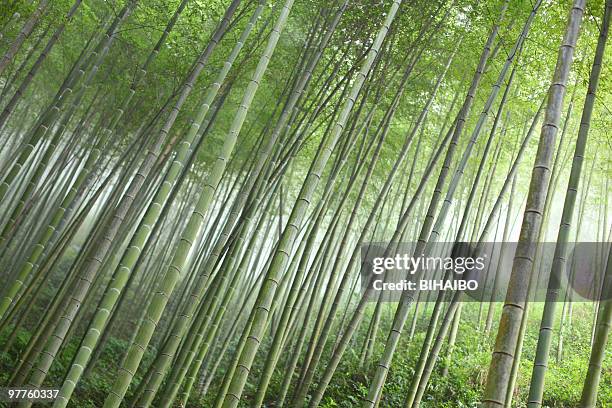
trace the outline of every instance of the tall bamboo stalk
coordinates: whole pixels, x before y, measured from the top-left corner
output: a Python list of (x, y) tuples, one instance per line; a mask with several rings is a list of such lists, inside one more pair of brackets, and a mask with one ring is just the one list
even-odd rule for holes
[(544, 391), (545, 375), (548, 363), (555, 313), (560, 286), (559, 278), (565, 274), (569, 237), (580, 179), (592, 113), (600, 75), (612, 9), (612, 1), (607, 1), (589, 81), (587, 94), (585, 100), (568, 183), (559, 230), (557, 237), (553, 262), (548, 281), (547, 295), (541, 322), (528, 399), (528, 408), (536, 408), (542, 405), (542, 398)]
[(546, 194), (550, 176), (550, 170), (567, 80), (572, 63), (575, 45), (577, 40), (585, 2), (581, 0), (576, 0), (572, 6), (565, 34), (560, 48), (554, 76), (549, 90), (546, 112), (531, 178), (527, 202), (522, 224), (505, 302), (487, 379), (483, 400), (483, 408), (503, 407), (507, 391), (520, 326), (527, 295), (528, 284), (533, 262)]

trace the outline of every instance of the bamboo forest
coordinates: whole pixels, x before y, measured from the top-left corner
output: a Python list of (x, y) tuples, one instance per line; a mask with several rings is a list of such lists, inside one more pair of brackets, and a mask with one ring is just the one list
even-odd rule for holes
[(0, 0), (0, 407), (246, 407), (481, 408), (612, 407), (612, 44), (608, 44), (612, 0)]

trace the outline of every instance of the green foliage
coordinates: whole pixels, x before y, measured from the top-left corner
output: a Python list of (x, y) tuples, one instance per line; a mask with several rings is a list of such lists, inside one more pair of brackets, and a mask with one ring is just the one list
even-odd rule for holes
[[(354, 106), (365, 100), (365, 111), (373, 110), (373, 122), (377, 127), (390, 105), (410, 51), (426, 46), (391, 125), (359, 214), (360, 222), (372, 207), (400, 149), (447, 58), (459, 38), (463, 42), (424, 124), (422, 158), (433, 152), (453, 97), (465, 95), (465, 80), (474, 70), (484, 41), (496, 15), (499, 1), (458, 0), (434, 37), (416, 42), (418, 33), (436, 13), (438, 2), (420, 0), (405, 2), (382, 49), (364, 89), (373, 84), (373, 93), (361, 92)], [(294, 201), (328, 124), (335, 121), (343, 90), (354, 80), (350, 74), (358, 69), (389, 7), (386, 1), (352, 0), (312, 77), (312, 84), (303, 95), (305, 102), (296, 114), (296, 121), (311, 122), (307, 107), (321, 92), (330, 98), (292, 159), (284, 187), (286, 204)], [(138, 89), (138, 101), (120, 123), (118, 139), (103, 153), (111, 159), (120, 155), (140, 126), (150, 121), (152, 113), (173, 102), (177, 90), (210, 37), (228, 2), (221, 0), (191, 0), (151, 68), (145, 85)], [(515, 146), (548, 88), (571, 1), (545, 1), (525, 44), (506, 116), (502, 119), (503, 137), (500, 164), (491, 184), (500, 185), (515, 152)], [(250, 162), (258, 145), (280, 114), (295, 71), (301, 64), (311, 23), (337, 5), (330, 0), (298, 0), (249, 111), (228, 171), (235, 177), (242, 164)], [(128, 95), (129, 86), (180, 0), (143, 0), (120, 31), (117, 39), (95, 79), (91, 90), (101, 89), (107, 105), (100, 105), (100, 113), (107, 113)], [(424, 408), (475, 407), (481, 398), (493, 339), (483, 337), (474, 326), (478, 307), (467, 305), (452, 358), (443, 350), (422, 404)], [(45, 62), (28, 93), (27, 115), (35, 119), (48, 104), (90, 38), (103, 29), (126, 1), (86, 0)], [(207, 174), (224, 141), (282, 2), (269, 2), (246, 46), (229, 75), (232, 86), (195, 164), (190, 179), (199, 189), (203, 174)], [(589, 357), (593, 304), (579, 304), (574, 307), (573, 325), (565, 336), (565, 357), (558, 363), (551, 358), (544, 397), (546, 407), (574, 407), (578, 403)], [(321, 407), (357, 407), (366, 393), (383, 348), (395, 305), (386, 305), (370, 365), (362, 366), (359, 358), (367, 327), (361, 327), (344, 356), (326, 392)], [(608, 48), (591, 128), (585, 162), (597, 160), (595, 176), (587, 198), (608, 195), (612, 167), (609, 152), (612, 123), (612, 82), (609, 77), (610, 52)], [(569, 120), (564, 150), (572, 153), (603, 8), (604, 0), (589, 1), (563, 111), (574, 94), (574, 111)], [(73, 402), (76, 407), (100, 407), (111, 388), (125, 350), (129, 347), (125, 334), (113, 333), (90, 374), (81, 380)], [(256, 3), (244, 1), (230, 30), (215, 51), (180, 114), (170, 136), (183, 136), (214, 77), (228, 56)], [(380, 407), (400, 407), (410, 383), (429, 319), (420, 319), (415, 339), (401, 338), (385, 387)], [(472, 112), (479, 112), (508, 51), (533, 3), (528, 0), (511, 1), (507, 21), (501, 28), (499, 50), (487, 68)], [(525, 406), (542, 307), (535, 303), (531, 309), (514, 403), (518, 407)], [(69, 271), (93, 222), (88, 219), (54, 270), (35, 305), (36, 312), (44, 310)], [(0, 7), (0, 56), (19, 31), (37, 2), (6, 0)], [(7, 381), (40, 316), (31, 312), (18, 332), (10, 353), (0, 355), (0, 385)], [(71, 6), (72, 0), (54, 0), (33, 32), (28, 44), (53, 28)], [(66, 342), (45, 383), (59, 385), (79, 346), (78, 335)], [(607, 353), (599, 395), (603, 407), (612, 404), (612, 354)], [(188, 406), (212, 406), (221, 378), (216, 378), (205, 396), (196, 387)], [(266, 359), (257, 357), (252, 368), (254, 374), (245, 385), (245, 407), (257, 391), (257, 376), (262, 370)], [(267, 390), (270, 407), (285, 378), (282, 369), (288, 356), (283, 355)], [(532, 160), (525, 160), (519, 170), (517, 198), (524, 196), (531, 173)], [(600, 205), (596, 200), (586, 200), (585, 225), (595, 225)], [(473, 175), (480, 158), (476, 153), (465, 171)], [(391, 192), (415, 189), (400, 179)], [(143, 376), (139, 370), (127, 395), (129, 399)], [(156, 351), (148, 349), (141, 367), (148, 367)], [(534, 137), (525, 157), (532, 157), (538, 144)], [(469, 133), (478, 114), (471, 114), (464, 133)], [(11, 332), (11, 325), (0, 335), (0, 344), (4, 344)], [(416, 177), (420, 177), (426, 163), (417, 159)], [(449, 376), (441, 376), (441, 362), (450, 364)], [(584, 227), (583, 236), (594, 237), (593, 228)], [(270, 337), (263, 338), (262, 350), (270, 349)], [(474, 152), (482, 150), (485, 137), (480, 138)], [(389, 210), (390, 226), (396, 221), (397, 214)], [(388, 239), (388, 231), (381, 231), (378, 240)], [(461, 150), (467, 142), (465, 135), (458, 143)], [(338, 71), (332, 75), (329, 67), (337, 63)], [(567, 167), (561, 171), (561, 184), (567, 175)], [(348, 163), (357, 159), (355, 148)], [(89, 321), (87, 314), (77, 332)], [(87, 92), (84, 101), (91, 101), (92, 93)], [(322, 361), (332, 353), (329, 346)], [(230, 363), (224, 359), (220, 371)], [(294, 124), (287, 132), (298, 131)], [(556, 224), (547, 234), (555, 234)], [(156, 122), (150, 134), (160, 127)], [(331, 169), (327, 166), (323, 180)]]
[[(493, 338), (483, 338), (481, 333), (472, 324), (478, 313), (478, 304), (469, 302), (463, 309), (465, 316), (460, 325), (458, 337), (447, 378), (442, 376), (440, 367), (445, 355), (444, 349), (431, 378), (421, 406), (425, 408), (440, 408), (477, 407), (482, 396)], [(548, 373), (547, 386), (544, 397), (545, 406), (552, 408), (575, 407), (579, 401), (590, 351), (590, 318), (593, 304), (575, 304), (575, 324), (566, 340), (567, 353), (559, 365), (551, 358), (552, 363)], [(358, 406), (361, 399), (367, 395), (368, 378), (373, 374), (373, 370), (364, 371), (359, 364), (359, 347), (348, 350), (326, 392), (323, 407), (349, 407)], [(424, 334), (420, 332), (412, 341), (402, 338), (386, 383), (380, 407), (403, 407), (405, 392), (410, 383)], [(512, 406), (525, 407), (537, 337), (537, 329), (542, 308), (542, 304), (533, 304), (522, 358), (517, 392)], [(601, 402), (612, 401), (612, 384), (602, 382), (599, 394)], [(384, 345), (379, 335), (373, 361), (377, 361)], [(361, 345), (365, 334), (361, 331), (352, 344)], [(612, 356), (608, 353), (606, 367), (612, 367)], [(387, 332), (383, 326), (379, 333)], [(612, 350), (612, 345), (608, 345), (608, 350)]]

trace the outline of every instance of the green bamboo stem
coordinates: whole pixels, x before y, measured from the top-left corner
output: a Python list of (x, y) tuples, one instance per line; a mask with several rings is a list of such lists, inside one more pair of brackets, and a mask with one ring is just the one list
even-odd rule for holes
[(498, 333), (489, 371), (483, 399), (483, 408), (491, 408), (503, 406), (507, 392), (519, 331), (528, 289), (529, 275), (532, 270), (533, 258), (543, 211), (543, 206), (550, 176), (550, 169), (560, 117), (562, 103), (565, 93), (565, 87), (572, 63), (574, 50), (578, 35), (584, 7), (584, 1), (576, 0), (572, 6), (565, 35), (559, 51), (557, 66), (549, 93), (545, 119), (542, 128), (538, 150), (532, 174), (528, 196), (517, 249), (515, 256), (507, 294), (509, 301), (504, 304)]
[(49, 3), (49, 0), (41, 0), (20, 31), (15, 39), (14, 39), (9, 48), (0, 60), (0, 76), (4, 70), (5, 70), (19, 50), (24, 42), (29, 36), (47, 7)]
[(6, 104), (0, 114), (0, 129), (3, 129), (7, 120), (14, 111), (18, 103), (23, 97), (27, 89), (38, 71), (40, 67), (51, 51), (63, 32), (66, 26), (72, 19), (81, 4), (82, 0), (75, 0), (74, 4), (69, 10), (60, 24), (55, 30), (49, 39), (45, 47), (27, 73), (25, 77), (11, 98)]
[[(51, 338), (38, 365), (39, 370), (35, 370), (30, 381), (31, 386), (41, 382), (46, 375), (62, 342), (71, 326), (78, 310), (88, 292), (95, 277), (111, 247), (114, 238), (117, 234), (136, 197), (149, 173), (155, 164), (161, 152), (161, 148), (182, 106), (193, 87), (194, 83), (216, 45), (222, 36), (237, 5), (235, 3), (234, 7), (230, 7), (208, 45), (200, 56), (184, 85), (174, 107), (158, 135), (152, 148), (150, 148), (136, 175), (132, 178), (126, 191), (115, 210), (111, 221), (105, 230), (101, 241), (97, 246), (93, 255), (89, 258), (86, 267), (82, 270), (72, 296), (67, 301), (63, 315), (55, 329), (54, 334)], [(171, 141), (170, 146), (174, 143)]]
[[(110, 395), (105, 402), (105, 407), (117, 406), (126, 390), (132, 377), (132, 367), (137, 367), (142, 357), (142, 352), (150, 340), (155, 327), (153, 323), (159, 320), (162, 312), (186, 262), (191, 245), (196, 236), (203, 220), (203, 214), (208, 208), (214, 192), (224, 172), (226, 163), (232, 151), (252, 100), (258, 87), (259, 82), (266, 69), (288, 15), (291, 4), (290, 2), (283, 10), (253, 77), (246, 91), (240, 108), (234, 119), (229, 135), (225, 140), (222, 152), (215, 163), (200, 198), (184, 232), (170, 267), (163, 281), (161, 289), (153, 299), (148, 312), (149, 316), (141, 327), (133, 345), (128, 352), (128, 356)], [(184, 323), (177, 327), (179, 336), (174, 333), (169, 338), (170, 343), (174, 343), (182, 337), (182, 332), (186, 327), (189, 319), (184, 316), (178, 316)]]
[(555, 249), (552, 268), (548, 280), (547, 295), (541, 322), (528, 399), (528, 408), (536, 408), (541, 406), (544, 392), (545, 376), (550, 350), (555, 312), (560, 288), (559, 278), (563, 275), (566, 265), (569, 237), (578, 190), (592, 113), (600, 75), (612, 9), (612, 2), (608, 1), (606, 7), (593, 63), (589, 79), (588, 91), (585, 100), (569, 179)]

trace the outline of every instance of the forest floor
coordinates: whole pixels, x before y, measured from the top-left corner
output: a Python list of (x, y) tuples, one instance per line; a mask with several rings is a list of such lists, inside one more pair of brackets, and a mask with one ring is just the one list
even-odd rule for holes
[[(430, 381), (430, 385), (421, 406), (425, 408), (443, 408), (476, 407), (481, 398), (495, 333), (484, 337), (484, 329), (476, 324), (480, 310), (479, 304), (466, 302), (452, 359), (439, 361)], [(557, 363), (558, 334), (555, 334), (544, 396), (544, 407), (574, 407), (578, 406), (591, 348), (590, 339), (593, 311), (593, 303), (576, 303), (573, 308), (572, 325), (564, 334), (563, 358)], [(364, 333), (360, 332), (352, 341), (351, 346), (326, 392), (322, 407), (355, 407), (367, 393), (368, 377), (372, 375), (372, 367), (361, 367), (359, 361)], [(410, 340), (404, 335), (385, 385), (381, 407), (402, 407), (420, 350), (430, 315), (422, 315), (431, 311), (433, 304), (429, 303), (418, 312), (421, 314), (414, 339)], [(74, 407), (93, 408), (101, 406), (111, 386), (127, 345), (124, 338), (111, 337), (95, 368), (80, 384), (73, 401)], [(527, 327), (519, 374), (512, 407), (525, 407), (537, 341), (538, 329), (543, 303), (532, 303)], [(612, 407), (612, 344), (608, 344), (608, 350), (603, 369), (599, 392), (600, 408)], [(46, 382), (47, 387), (62, 384), (61, 376), (79, 345), (77, 341), (72, 341), (67, 344), (59, 364), (55, 365)], [(188, 407), (212, 407), (221, 379), (213, 381), (207, 394), (203, 395), (198, 391), (188, 403)], [(0, 363), (0, 381), (6, 382), (12, 370), (12, 362), (18, 361), (18, 354), (14, 352), (2, 356)], [(278, 371), (273, 377), (268, 392), (268, 397), (276, 395), (284, 378)], [(388, 306), (382, 315), (380, 333), (388, 332), (393, 310)], [(26, 330), (19, 332), (14, 350), (23, 350), (31, 333)], [(241, 406), (248, 406), (249, 395), (255, 391), (256, 382), (248, 382), (246, 396)], [(384, 343), (379, 337), (374, 347), (375, 356), (382, 352)], [(145, 356), (144, 367), (148, 366), (153, 355), (150, 351)], [(441, 367), (449, 363), (448, 376), (442, 376)], [(499, 318), (501, 305), (497, 304), (494, 322)], [(261, 367), (256, 365), (253, 372), (256, 376)], [(274, 401), (268, 401), (265, 406), (274, 407)], [(5, 342), (6, 333), (0, 340)], [(486, 317), (486, 308), (481, 315)]]

